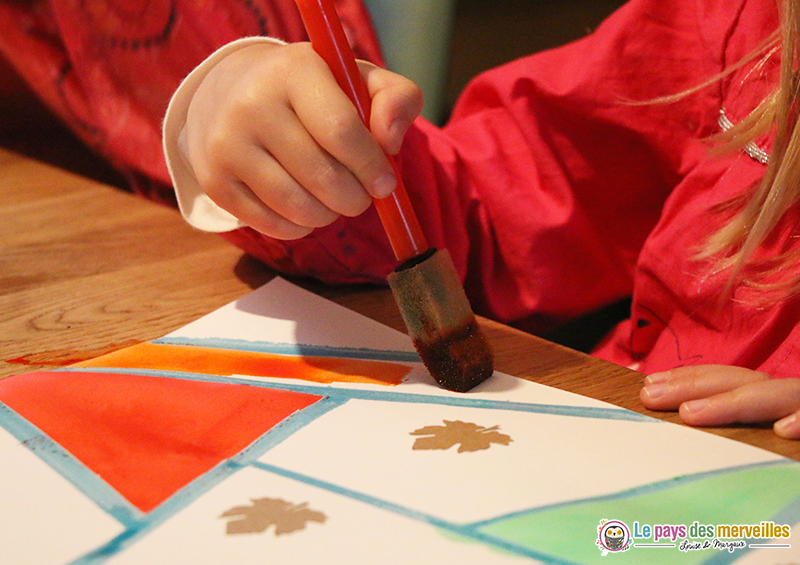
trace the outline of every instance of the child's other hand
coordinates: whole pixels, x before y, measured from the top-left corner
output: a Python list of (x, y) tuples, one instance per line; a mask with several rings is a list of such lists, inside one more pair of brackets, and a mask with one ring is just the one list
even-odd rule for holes
[(352, 103), (337, 85), (329, 69), (307, 42), (287, 45), (261, 44), (248, 46), (229, 55), (213, 68), (195, 93), (189, 107), (181, 148), (203, 191), (221, 207), (260, 232), (279, 239), (301, 238), (317, 227), (328, 225), (341, 215), (356, 216), (368, 209), (372, 197), (387, 197), (396, 187), (394, 172), (385, 154), (397, 154), (407, 129), (422, 109), (422, 92), (411, 81), (370, 64), (358, 62), (372, 100), (370, 132), (361, 121)]
[(695, 426), (717, 426), (735, 423), (774, 423), (773, 429), (777, 435), (790, 439), (800, 439), (800, 378), (773, 379), (765, 373), (737, 367), (718, 365), (702, 365), (679, 368), (647, 376), (639, 396), (646, 407), (655, 410), (678, 410), (681, 418), (685, 423)]

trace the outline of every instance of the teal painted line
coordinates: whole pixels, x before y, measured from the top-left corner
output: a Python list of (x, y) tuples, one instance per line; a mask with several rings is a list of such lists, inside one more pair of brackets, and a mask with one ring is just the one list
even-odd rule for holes
[(37, 427), (5, 404), (0, 401), (0, 425), (19, 441), (31, 452), (63, 477), (104, 511), (126, 527), (132, 526), (143, 514), (100, 477), (92, 471), (59, 444), (54, 441)]
[(338, 347), (322, 345), (281, 343), (277, 342), (258, 342), (239, 339), (211, 338), (163, 337), (149, 342), (153, 344), (192, 346), (214, 348), (294, 356), (328, 357), (420, 363), (421, 359), (415, 351), (383, 350), (364, 348)]
[(800, 497), (799, 497), (784, 508), (773, 520), (776, 524), (780, 523), (792, 525), (797, 524), (800, 520)]
[[(791, 526), (797, 524), (800, 519), (800, 496), (779, 512), (770, 520), (779, 525), (787, 524)], [(732, 553), (725, 551), (721, 551), (706, 561), (701, 565), (729, 565), (739, 560), (746, 554), (754, 549), (746, 546), (746, 548), (738, 549)], [(776, 559), (775, 563), (780, 563), (781, 557), (785, 554), (779, 549), (769, 550), (771, 555)], [(794, 544), (798, 544), (794, 531), (793, 535), (787, 540), (791, 542), (795, 538)], [(765, 540), (768, 538), (752, 538)]]
[(136, 522), (129, 525), (125, 531), (102, 545), (71, 562), (70, 565), (95, 565), (115, 556), (168, 520), (177, 513), (192, 503), (200, 496), (244, 467), (230, 460), (226, 460), (221, 462), (213, 468), (175, 493), (172, 497), (145, 515)]
[(459, 536), (491, 546), (524, 557), (535, 559), (550, 565), (580, 565), (574, 562), (560, 559), (550, 555), (538, 552), (480, 532), (471, 527), (451, 522), (417, 510), (366, 494), (297, 472), (256, 461), (251, 465), (261, 470), (287, 478), (337, 494), (417, 521), (426, 523)]
[(354, 399), (404, 403), (417, 403), (469, 408), (533, 413), (584, 418), (631, 421), (649, 423), (659, 423), (662, 421), (630, 411), (622, 409), (599, 407), (587, 407), (515, 402), (463, 397), (414, 394), (410, 393), (361, 390), (348, 391)]
[(346, 403), (348, 399), (344, 398), (324, 397), (311, 405), (291, 415), (247, 447), (232, 459), (238, 464), (243, 465), (251, 464), (270, 450), (284, 441), (300, 430), (326, 414)]
[(323, 398), (308, 407), (297, 411), (275, 426), (236, 455), (219, 463), (215, 467), (183, 487), (160, 505), (128, 527), (126, 531), (78, 559), (70, 565), (95, 565), (119, 553), (158, 527), (237, 472), (252, 464), (265, 453), (316, 419), (341, 405), (339, 401)]
[(388, 402), (428, 404), (492, 410), (502, 410), (585, 418), (628, 421), (657, 424), (665, 424), (660, 420), (621, 408), (590, 407), (529, 403), (483, 399), (470, 397), (468, 393), (458, 396), (430, 395), (400, 392), (396, 387), (382, 387), (387, 390), (363, 389), (300, 383), (296, 381), (279, 382), (274, 380), (261, 380), (174, 371), (129, 369), (124, 368), (77, 367), (56, 369), (59, 371), (70, 371), (130, 374), (255, 386), (340, 398)]
[[(570, 506), (598, 502), (614, 501), (648, 494), (682, 486), (689, 483), (716, 476), (737, 472), (783, 465), (797, 465), (795, 461), (787, 459), (748, 464), (687, 475), (656, 482), (601, 496), (578, 499), (537, 507), (522, 510), (481, 521), (473, 523), (472, 527), (483, 528), (493, 524), (529, 514), (540, 513)], [(800, 507), (797, 512), (800, 514)]]

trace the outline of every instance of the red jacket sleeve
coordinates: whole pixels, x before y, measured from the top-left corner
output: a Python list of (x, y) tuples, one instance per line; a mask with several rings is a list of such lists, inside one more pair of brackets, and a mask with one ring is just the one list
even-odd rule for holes
[[(669, 192), (707, 151), (702, 139), (717, 131), (719, 89), (711, 87), (673, 103), (637, 104), (693, 87), (721, 71), (724, 38), (736, 19), (739, 1), (713, 13), (716, 3), (690, 0), (633, 0), (610, 18), (591, 36), (562, 48), (521, 59), (480, 76), (465, 90), (447, 126), (440, 130), (419, 119), (408, 134), (401, 155), (402, 172), (413, 203), (432, 244), (449, 248), (476, 311), (508, 322), (531, 317), (541, 328), (592, 310), (631, 294), (637, 256), (658, 220)], [(332, 282), (381, 281), (395, 262), (373, 210), (356, 219), (340, 221), (296, 243), (256, 242), (261, 237), (250, 233), (252, 250), (268, 244), (270, 260), (282, 269), (310, 274)]]
[(417, 189), (415, 203), (435, 242), (448, 247), (466, 278), (467, 291), (479, 310), (510, 322), (534, 314), (544, 323), (565, 320), (631, 294), (636, 261), (645, 240), (657, 222), (669, 192), (707, 151), (702, 139), (718, 131), (719, 90), (712, 87), (674, 103), (642, 103), (696, 86), (721, 71), (724, 40), (737, 15), (737, 3), (709, 18), (707, 2), (688, 0), (633, 0), (617, 12), (591, 36), (563, 48), (525, 58), (482, 75), (467, 88), (443, 132), (423, 125), (410, 134), (402, 165), (408, 186)]

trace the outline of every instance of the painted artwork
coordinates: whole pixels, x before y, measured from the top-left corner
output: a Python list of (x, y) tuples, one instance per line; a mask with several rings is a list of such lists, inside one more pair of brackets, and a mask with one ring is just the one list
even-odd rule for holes
[(407, 336), (276, 278), (255, 292), (164, 337), (57, 370), (19, 375), (0, 382), (0, 564), (268, 563), (493, 564), (545, 563), (800, 564), (800, 464), (773, 453), (500, 373), (466, 395), (437, 388), (419, 360)]

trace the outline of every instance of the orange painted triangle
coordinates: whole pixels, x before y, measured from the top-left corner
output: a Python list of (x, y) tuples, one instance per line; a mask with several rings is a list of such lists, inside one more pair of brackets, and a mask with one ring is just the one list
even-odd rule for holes
[(0, 382), (0, 400), (41, 430), (103, 479), (140, 510), (147, 512), (163, 502), (178, 490), (222, 461), (238, 453), (287, 417), (319, 400), (321, 396), (238, 384), (216, 383), (138, 375), (85, 372), (38, 372), (13, 377)]

